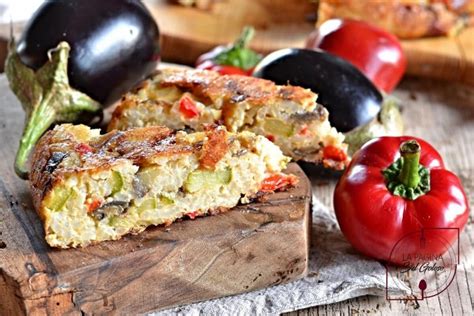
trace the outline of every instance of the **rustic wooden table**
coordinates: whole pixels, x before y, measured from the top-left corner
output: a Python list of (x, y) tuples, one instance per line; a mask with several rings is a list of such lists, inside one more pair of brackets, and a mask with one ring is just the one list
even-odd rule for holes
[[(467, 227), (461, 234), (460, 247), (460, 262), (455, 279), (446, 291), (438, 296), (421, 301), (388, 301), (383, 297), (361, 297), (334, 304), (305, 309), (287, 314), (288, 316), (305, 315), (372, 315), (376, 314), (385, 315), (474, 315), (474, 230), (472, 206), (474, 202), (474, 89), (464, 86), (442, 82), (414, 78), (404, 80), (399, 88), (394, 93), (402, 102), (404, 109), (403, 114), (406, 125), (406, 134), (421, 137), (430, 142), (439, 150), (450, 170), (454, 172), (461, 178), (471, 206), (471, 212)], [(319, 179), (312, 177), (313, 193), (325, 204), (332, 207), (332, 195), (335, 185), (335, 181)]]
[[(448, 168), (458, 174), (464, 185), (472, 206), (474, 199), (474, 93), (474, 89), (459, 85), (411, 78), (404, 81), (395, 93), (403, 105), (403, 114), (407, 127), (406, 134), (421, 137), (435, 145), (444, 157)], [(431, 314), (436, 315), (472, 315), (474, 311), (474, 288), (470, 288), (474, 281), (474, 242), (473, 235), (474, 229), (472, 211), (467, 227), (461, 235), (460, 264), (454, 281), (445, 292), (438, 296), (421, 301), (388, 301), (383, 297), (362, 297), (330, 305), (325, 305), (289, 313), (286, 315), (341, 315), (364, 314), (396, 315), (400, 314), (419, 315)], [(326, 179), (319, 177), (311, 177), (314, 193), (324, 204), (332, 208), (332, 195), (336, 180)]]
[[(406, 134), (422, 137), (437, 147), (444, 158), (448, 168), (455, 172), (462, 180), (472, 206), (474, 201), (474, 88), (452, 83), (422, 79), (410, 78), (403, 81), (401, 85), (394, 93), (402, 102), (404, 109), (403, 115), (407, 126)], [(471, 215), (467, 227), (461, 235), (461, 243), (460, 264), (454, 281), (450, 286), (447, 291), (436, 297), (421, 301), (393, 301), (389, 302), (382, 297), (362, 297), (335, 304), (320, 306), (290, 313), (287, 315), (329, 315), (378, 314), (384, 315), (393, 314), (423, 315), (427, 314), (438, 315), (474, 315), (474, 288), (470, 288), (474, 282), (474, 238), (473, 211)], [(320, 200), (328, 206), (332, 207), (332, 194), (335, 184), (335, 180), (320, 179), (312, 177), (313, 191)], [(0, 40), (0, 61), (4, 58), (6, 42)], [(18, 33), (22, 25), (17, 25), (14, 33)], [(5, 34), (7, 30), (0, 28), (0, 34)], [(474, 81), (474, 73), (467, 73), (471, 77)]]

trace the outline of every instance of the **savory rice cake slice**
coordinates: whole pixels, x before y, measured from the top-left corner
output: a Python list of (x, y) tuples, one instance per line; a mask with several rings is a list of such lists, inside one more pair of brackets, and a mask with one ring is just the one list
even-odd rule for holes
[(43, 222), (48, 245), (64, 248), (83, 246), (106, 240), (115, 240), (128, 233), (138, 233), (151, 225), (169, 224), (185, 216), (192, 217), (225, 210), (235, 206), (240, 202), (247, 203), (253, 198), (265, 192), (271, 192), (296, 184), (296, 176), (281, 173), (290, 159), (282, 154), (279, 148), (265, 138), (249, 132), (236, 134), (227, 132), (224, 127), (208, 127), (205, 131), (189, 134), (183, 131), (175, 132), (165, 127), (153, 127), (132, 129), (127, 131), (114, 131), (101, 136), (99, 131), (83, 125), (64, 124), (57, 126), (42, 137), (36, 148), (33, 156), (30, 180), (34, 204)]
[(160, 125), (165, 125), (173, 129), (191, 128), (195, 130), (202, 130), (203, 124), (215, 123), (224, 125), (231, 132), (248, 131), (265, 136), (279, 146), (284, 153), (295, 160), (322, 163), (327, 167), (343, 169), (348, 162), (347, 145), (343, 143), (344, 136), (331, 126), (328, 120), (328, 111), (321, 105), (316, 103), (317, 95), (307, 89), (288, 85), (279, 86), (268, 80), (238, 75), (220, 75), (215, 72), (198, 70), (164, 69), (142, 84), (139, 88), (125, 96), (114, 112), (108, 130), (126, 130), (130, 128)]

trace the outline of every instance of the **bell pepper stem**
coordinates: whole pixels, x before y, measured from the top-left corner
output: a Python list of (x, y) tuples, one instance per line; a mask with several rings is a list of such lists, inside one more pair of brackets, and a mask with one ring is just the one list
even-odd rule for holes
[(430, 191), (430, 170), (422, 165), (420, 161), (421, 146), (416, 140), (412, 139), (402, 143), (399, 149), (402, 156), (386, 168), (381, 170), (386, 182), (387, 188), (393, 195), (402, 197), (408, 200), (415, 200)]
[(242, 31), (240, 35), (236, 40), (233, 45), (233, 47), (238, 48), (242, 48), (247, 47), (250, 42), (254, 36), (255, 30), (252, 28), (254, 27), (246, 26), (245, 26)]
[(28, 179), (28, 169), (26, 165), (29, 156), (36, 143), (46, 130), (54, 123), (56, 115), (54, 108), (48, 106), (48, 100), (44, 100), (39, 106), (35, 108), (27, 118), (26, 123), (16, 156), (15, 163), (15, 171), (20, 178), (24, 179)]
[(401, 144), (400, 149), (400, 153), (403, 159), (402, 169), (399, 175), (399, 179), (402, 184), (409, 188), (416, 188), (420, 181), (419, 168), (420, 152), (421, 148), (419, 144), (416, 140), (410, 140)]
[(245, 26), (243, 30), (238, 39), (232, 44), (215, 56), (212, 61), (219, 65), (225, 65), (237, 67), (247, 71), (248, 70), (253, 68), (261, 60), (262, 56), (254, 51), (247, 47), (253, 37), (255, 32), (253, 28), (249, 26)]

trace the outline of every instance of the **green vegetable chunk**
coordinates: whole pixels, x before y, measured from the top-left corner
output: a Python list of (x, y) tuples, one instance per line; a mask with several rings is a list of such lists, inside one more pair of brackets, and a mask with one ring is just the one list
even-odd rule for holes
[(290, 124), (288, 124), (283, 121), (279, 119), (273, 118), (266, 118), (264, 122), (264, 127), (265, 131), (272, 134), (273, 135), (277, 135), (281, 136), (288, 137), (292, 136), (294, 133), (294, 126)]
[(123, 178), (120, 172), (116, 171), (112, 171), (112, 179), (111, 177), (112, 183), (112, 187), (111, 196), (112, 196), (121, 191), (123, 187), (124, 183)]
[(138, 209), (139, 213), (140, 213), (146, 210), (152, 209), (156, 209), (157, 207), (157, 199), (155, 198), (151, 198), (147, 199), (138, 206)]
[(154, 198), (154, 197), (144, 200), (138, 207), (138, 212), (140, 213), (146, 210), (157, 209), (159, 206), (159, 204), (166, 205), (170, 205), (174, 204), (174, 200), (173, 199), (163, 195), (158, 196), (160, 197)]
[(170, 205), (174, 204), (174, 200), (171, 198), (164, 195), (161, 195), (160, 198), (160, 202), (165, 205)]
[(231, 168), (226, 168), (226, 169), (214, 171), (204, 170), (197, 170), (190, 173), (187, 178), (184, 184), (184, 189), (186, 192), (193, 193), (205, 189), (210, 189), (222, 185), (229, 184), (232, 179), (232, 172)]
[(55, 212), (60, 211), (63, 209), (68, 200), (72, 197), (74, 192), (72, 188), (58, 187), (51, 193), (51, 197), (50, 201), (49, 206), (48, 208)]

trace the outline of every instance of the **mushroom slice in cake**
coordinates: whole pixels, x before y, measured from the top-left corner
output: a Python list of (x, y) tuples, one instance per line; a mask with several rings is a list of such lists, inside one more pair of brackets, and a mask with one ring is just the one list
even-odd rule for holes
[(164, 69), (148, 80), (132, 93), (125, 95), (113, 114), (109, 129), (126, 130), (130, 128), (163, 125), (176, 129), (190, 128), (196, 130), (201, 130), (205, 124), (213, 123), (225, 125), (228, 130), (233, 132), (250, 131), (268, 138), (281, 148), (284, 154), (294, 159), (324, 164), (324, 166), (336, 169), (343, 169), (348, 162), (347, 145), (343, 143), (345, 137), (331, 126), (328, 119), (329, 113), (322, 105), (316, 103), (317, 95), (307, 89), (289, 85), (279, 86), (270, 81), (253, 77), (234, 75), (221, 75), (212, 71), (173, 69)]
[(297, 183), (296, 176), (282, 173), (290, 159), (284, 156), (279, 148), (264, 137), (248, 132), (230, 133), (223, 127), (209, 127), (202, 132), (188, 133), (181, 131), (176, 132), (164, 127), (137, 128), (126, 131), (114, 131), (101, 136), (99, 131), (86, 126), (65, 124), (57, 126), (42, 137), (33, 156), (30, 180), (34, 204), (43, 222), (48, 245), (64, 248), (83, 246), (102, 241), (120, 239), (124, 234), (141, 232), (150, 225), (170, 224), (177, 219), (187, 216), (191, 218), (202, 215), (225, 211), (241, 203), (248, 203), (251, 199), (264, 193), (284, 189)]

